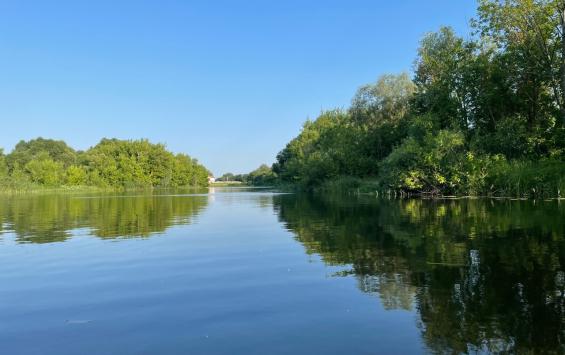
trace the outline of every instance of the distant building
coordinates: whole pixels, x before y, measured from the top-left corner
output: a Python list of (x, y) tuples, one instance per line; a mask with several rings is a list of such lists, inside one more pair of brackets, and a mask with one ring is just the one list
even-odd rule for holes
[(211, 185), (211, 183), (215, 183), (216, 179), (212, 176), (208, 176), (208, 181)]

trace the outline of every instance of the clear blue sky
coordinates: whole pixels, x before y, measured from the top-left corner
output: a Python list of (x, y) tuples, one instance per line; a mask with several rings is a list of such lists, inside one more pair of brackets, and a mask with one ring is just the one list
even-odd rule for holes
[(356, 0), (202, 1), (135, 0), (57, 1), (0, 0), (0, 146), (10, 151), (18, 140), (40, 136), (64, 140), (77, 149), (87, 149), (103, 137), (142, 138), (164, 143), (173, 151), (188, 153), (201, 161), (217, 175), (224, 172), (248, 172), (262, 163), (272, 163), (277, 152), (295, 135), (307, 117), (315, 118), (322, 109), (347, 106), (357, 87), (375, 80), (380, 74), (410, 71), (420, 39), (426, 32), (437, 30), (442, 24), (450, 25), (463, 35), (469, 33), (468, 22), (475, 15), (475, 0), (434, 0), (360, 1)]

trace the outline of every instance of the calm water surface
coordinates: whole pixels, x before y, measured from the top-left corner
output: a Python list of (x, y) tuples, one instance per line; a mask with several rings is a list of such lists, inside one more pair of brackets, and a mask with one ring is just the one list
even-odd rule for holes
[(0, 196), (0, 354), (203, 354), (418, 353), (517, 352), (564, 353), (565, 349), (565, 201), (460, 200), (385, 200), (372, 197), (326, 197), (247, 189), (214, 189), (187, 193)]

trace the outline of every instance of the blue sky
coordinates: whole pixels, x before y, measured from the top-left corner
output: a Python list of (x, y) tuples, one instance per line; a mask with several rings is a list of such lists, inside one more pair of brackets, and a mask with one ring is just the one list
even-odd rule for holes
[(262, 1), (172, 1), (166, 0), (136, 1), (48, 1), (0, 0), (0, 146), (9, 152), (19, 140), (39, 137), (62, 139), (77, 149), (87, 149), (103, 137), (129, 139), (144, 138), (163, 143), (173, 152), (185, 152), (198, 159), (218, 175), (224, 172), (248, 172), (263, 163), (272, 163), (278, 151), (299, 132), (302, 124), (308, 117), (315, 118), (321, 110), (347, 106), (358, 86), (375, 80), (379, 75), (411, 70), (419, 41), (425, 33), (448, 24), (463, 36), (469, 33), (468, 22), (475, 15), (475, 0), (319, 1), (296, 0)]

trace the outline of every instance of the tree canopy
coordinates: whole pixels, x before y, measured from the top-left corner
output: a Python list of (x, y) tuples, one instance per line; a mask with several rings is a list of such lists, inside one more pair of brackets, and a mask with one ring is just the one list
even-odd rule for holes
[[(306, 122), (300, 134), (288, 143), (278, 155), (273, 170), (281, 181), (311, 187), (344, 176), (372, 179), (381, 189), (419, 193), (468, 194), (556, 195), (565, 190), (565, 24), (563, 2), (555, 0), (480, 0), (476, 18), (471, 22), (475, 32), (470, 38), (459, 37), (449, 26), (423, 36), (416, 57), (413, 79), (407, 73), (382, 75), (375, 83), (362, 86), (354, 96), (350, 108), (323, 112), (316, 120)], [(535, 176), (542, 170), (544, 176)]]
[(2, 178), (2, 185), (15, 187), (32, 185), (55, 187), (64, 186), (135, 187), (161, 187), (206, 186), (209, 173), (207, 169), (196, 160), (185, 154), (174, 154), (168, 151), (163, 144), (154, 144), (146, 140), (131, 140), (103, 139), (95, 146), (84, 152), (74, 150), (62, 141), (39, 138), (25, 142), (21, 140), (10, 154), (5, 155), (0, 151), (0, 178)]

